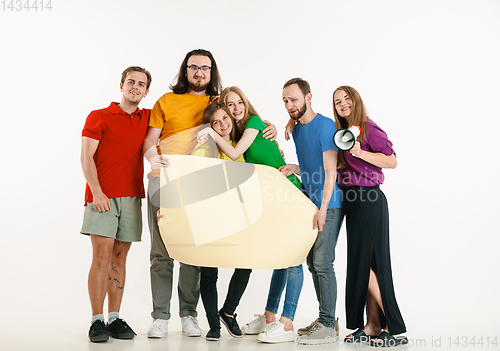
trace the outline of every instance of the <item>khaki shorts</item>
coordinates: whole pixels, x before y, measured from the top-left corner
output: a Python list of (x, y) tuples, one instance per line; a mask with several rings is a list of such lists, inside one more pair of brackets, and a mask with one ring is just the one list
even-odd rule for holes
[(109, 199), (111, 206), (111, 210), (104, 212), (99, 212), (93, 208), (93, 202), (88, 202), (85, 207), (83, 223), (81, 233), (88, 235), (93, 234), (113, 238), (120, 241), (127, 242), (141, 242), (142, 224), (141, 198), (137, 197), (121, 197)]

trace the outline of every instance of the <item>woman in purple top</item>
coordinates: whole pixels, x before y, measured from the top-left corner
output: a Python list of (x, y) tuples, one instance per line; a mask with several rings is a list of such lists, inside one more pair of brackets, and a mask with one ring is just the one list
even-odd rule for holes
[[(396, 301), (393, 284), (390, 258), (389, 237), (389, 222), (387, 201), (379, 186), (385, 179), (381, 168), (395, 168), (397, 164), (396, 155), (385, 132), (368, 117), (362, 100), (358, 92), (350, 86), (341, 86), (335, 90), (333, 96), (334, 112), (337, 128), (348, 128), (354, 125), (360, 126), (361, 132), (353, 148), (348, 152), (339, 152), (339, 170), (338, 183), (343, 190), (343, 201), (346, 217), (347, 239), (348, 246), (346, 292), (346, 309), (347, 329), (358, 329), (345, 338), (345, 342), (369, 342), (373, 346), (394, 346), (408, 343), (407, 337), (397, 335), (407, 331)], [(367, 322), (365, 325), (363, 317), (366, 304)]]

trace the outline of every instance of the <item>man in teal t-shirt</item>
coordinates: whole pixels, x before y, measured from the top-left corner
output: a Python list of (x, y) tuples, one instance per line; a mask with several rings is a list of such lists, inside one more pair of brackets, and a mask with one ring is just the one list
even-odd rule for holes
[(341, 193), (336, 183), (336, 171), (338, 150), (333, 142), (333, 135), (336, 130), (335, 124), (332, 120), (314, 112), (311, 107), (312, 96), (309, 84), (301, 78), (294, 78), (285, 83), (283, 90), (283, 101), (291, 119), (297, 121), (292, 134), (296, 147), (299, 165), (289, 164), (279, 169), (286, 175), (294, 173), (300, 175), (305, 189), (310, 198), (319, 208), (313, 219), (313, 228), (318, 228), (318, 234), (315, 242), (308, 255), (306, 260), (311, 273), (319, 304), (319, 318), (306, 328), (298, 329), (297, 343), (315, 345), (334, 342), (338, 339), (339, 331), (338, 321), (335, 317), (337, 290), (337, 284), (333, 264), (335, 257), (335, 249), (343, 217)]

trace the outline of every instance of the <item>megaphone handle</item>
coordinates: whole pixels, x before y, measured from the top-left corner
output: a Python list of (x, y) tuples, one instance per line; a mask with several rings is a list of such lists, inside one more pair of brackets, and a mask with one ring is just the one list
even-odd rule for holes
[[(349, 151), (350, 152), (352, 156), (357, 157), (356, 155), (358, 152), (356, 151), (360, 151), (357, 149), (360, 149), (360, 145), (358, 141), (355, 141), (355, 142), (353, 146)], [(352, 150), (357, 150), (355, 151)]]

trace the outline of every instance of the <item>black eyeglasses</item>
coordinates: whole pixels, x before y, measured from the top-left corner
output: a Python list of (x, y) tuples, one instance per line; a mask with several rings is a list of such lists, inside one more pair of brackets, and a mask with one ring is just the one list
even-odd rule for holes
[(192, 66), (187, 66), (187, 68), (191, 70), (193, 73), (198, 71), (199, 70), (204, 71), (202, 72), (207, 72), (212, 68), (208, 66), (197, 67), (199, 66), (190, 65)]

